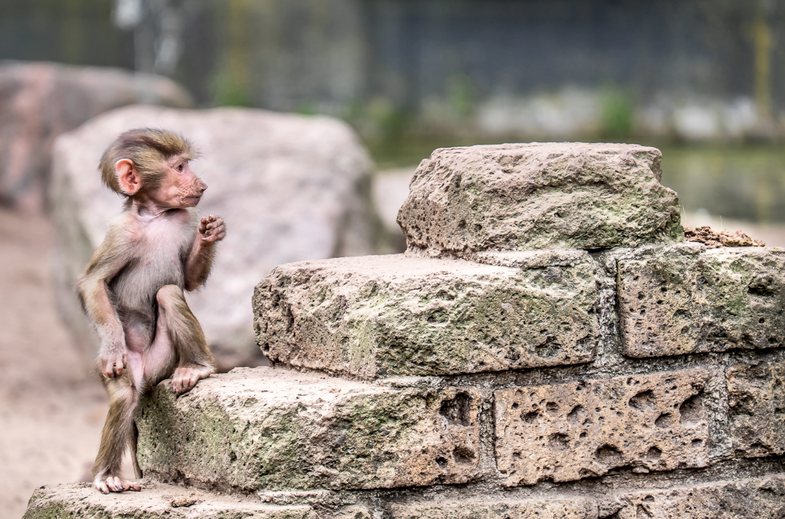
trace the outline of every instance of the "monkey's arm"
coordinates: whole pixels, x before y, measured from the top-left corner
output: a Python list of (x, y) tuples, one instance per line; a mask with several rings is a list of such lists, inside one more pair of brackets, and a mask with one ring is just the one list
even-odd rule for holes
[(117, 229), (110, 229), (104, 242), (95, 252), (85, 271), (77, 282), (78, 295), (86, 314), (99, 335), (99, 348), (98, 357), (102, 373), (109, 378), (121, 375), (125, 367), (127, 350), (123, 326), (110, 299), (106, 284), (130, 261), (127, 241), (121, 238)]
[(215, 248), (216, 242), (222, 240), (226, 234), (226, 227), (224, 221), (219, 217), (211, 215), (201, 219), (195, 241), (186, 262), (185, 269), (185, 289), (191, 291), (196, 289), (204, 283), (209, 274), (215, 252)]

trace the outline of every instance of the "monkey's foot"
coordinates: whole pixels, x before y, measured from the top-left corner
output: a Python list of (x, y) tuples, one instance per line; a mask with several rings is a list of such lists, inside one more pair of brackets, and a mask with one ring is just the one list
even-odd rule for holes
[(95, 488), (105, 494), (112, 492), (137, 491), (141, 491), (141, 486), (133, 481), (125, 480), (115, 476), (107, 476), (105, 479), (98, 477), (94, 480), (93, 484)]
[(199, 366), (195, 365), (179, 366), (172, 376), (174, 392), (178, 395), (188, 392), (194, 387), (199, 379), (206, 378), (215, 371), (212, 367)]

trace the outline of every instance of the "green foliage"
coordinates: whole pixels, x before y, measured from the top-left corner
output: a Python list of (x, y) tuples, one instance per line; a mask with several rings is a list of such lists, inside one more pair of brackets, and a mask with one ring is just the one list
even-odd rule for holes
[(225, 106), (248, 107), (254, 106), (252, 94), (248, 86), (234, 79), (225, 71), (219, 71), (213, 78), (211, 83), (213, 95), (212, 106)]
[(623, 140), (631, 135), (634, 123), (634, 102), (631, 96), (623, 90), (611, 87), (604, 89), (600, 99), (601, 119), (601, 133), (603, 137), (614, 139)]
[(446, 84), (447, 100), (454, 114), (462, 118), (470, 117), (473, 113), (475, 108), (474, 93), (474, 89), (469, 76), (464, 73), (453, 73), (446, 80)]

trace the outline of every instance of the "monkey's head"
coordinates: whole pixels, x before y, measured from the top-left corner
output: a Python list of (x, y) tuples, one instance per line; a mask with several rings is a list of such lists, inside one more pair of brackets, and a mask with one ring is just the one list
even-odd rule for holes
[(196, 155), (191, 143), (181, 136), (172, 132), (161, 130), (144, 128), (127, 131), (120, 135), (104, 153), (99, 163), (104, 183), (114, 191), (133, 199), (147, 199), (161, 206), (172, 208), (192, 207), (197, 205), (207, 185), (190, 170), (189, 163)]

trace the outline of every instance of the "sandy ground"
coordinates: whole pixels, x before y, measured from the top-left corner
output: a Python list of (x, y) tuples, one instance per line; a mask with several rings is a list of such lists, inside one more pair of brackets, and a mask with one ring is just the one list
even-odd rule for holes
[(106, 398), (99, 382), (87, 369), (56, 312), (50, 278), (52, 225), (42, 216), (19, 215), (0, 209), (0, 293), (2, 297), (0, 316), (0, 519), (21, 518), (34, 488), (46, 484), (87, 480), (100, 437), (100, 431), (107, 408)]
[[(0, 293), (2, 297), (0, 316), (0, 519), (16, 519), (23, 515), (28, 500), (35, 488), (42, 485), (89, 480), (90, 467), (98, 445), (101, 427), (107, 410), (106, 396), (97, 379), (89, 370), (57, 315), (50, 275), (53, 229), (46, 217), (16, 214), (0, 208), (0, 266)], [(709, 224), (716, 229), (743, 230), (755, 238), (764, 240), (770, 246), (785, 246), (785, 226), (756, 226), (742, 222), (724, 221), (704, 215), (686, 214), (685, 224), (694, 226)], [(399, 206), (406, 193), (400, 188), (401, 194), (386, 197), (397, 199), (391, 204)], [(386, 217), (392, 227), (396, 211), (394, 206)], [(393, 180), (394, 184), (408, 185), (408, 178)]]

